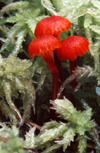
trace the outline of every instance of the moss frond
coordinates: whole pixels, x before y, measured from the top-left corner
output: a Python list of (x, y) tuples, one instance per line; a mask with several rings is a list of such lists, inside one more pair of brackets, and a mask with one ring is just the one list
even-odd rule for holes
[[(74, 141), (76, 135), (78, 134), (78, 139), (77, 139), (79, 142), (78, 148), (80, 153), (81, 153), (84, 151), (85, 151), (87, 144), (87, 139), (85, 131), (86, 132), (90, 132), (93, 126), (94, 127), (96, 125), (91, 119), (92, 114), (90, 109), (88, 109), (82, 112), (76, 110), (70, 101), (66, 100), (68, 99), (60, 100), (57, 99), (51, 103), (54, 105), (53, 109), (55, 109), (58, 114), (59, 112), (62, 117), (63, 118), (67, 119), (68, 122), (66, 123), (54, 121), (50, 121), (47, 123), (45, 123), (37, 137), (34, 134), (35, 128), (32, 128), (29, 132), (29, 134), (27, 133), (26, 137), (26, 141), (27, 143), (27, 139), (31, 144), (31, 141), (29, 140), (31, 136), (30, 137), (30, 132), (31, 130), (33, 131), (32, 140), (33, 140), (32, 147), (37, 149), (44, 148), (43, 153), (50, 152), (57, 150), (58, 148), (62, 146), (64, 151), (66, 150), (72, 141)], [(88, 125), (89, 122), (93, 123), (92, 126)], [(73, 117), (70, 116), (74, 115), (73, 116)], [(75, 114), (78, 113), (77, 115)], [(85, 120), (86, 118), (86, 122)], [(82, 144), (83, 142), (83, 146)], [(80, 118), (82, 119), (79, 119)], [(87, 127), (89, 128), (86, 128)], [(56, 139), (57, 138), (59, 139)]]
[[(90, 121), (91, 116), (92, 118), (92, 113), (90, 108), (89, 107), (86, 111), (80, 112), (82, 111), (77, 111), (76, 108), (74, 108), (73, 104), (67, 99), (63, 99), (65, 100), (55, 100), (54, 102), (50, 102), (54, 105), (53, 109), (55, 109), (57, 113), (59, 113), (61, 116), (62, 117), (66, 120), (67, 120), (73, 123), (79, 125), (77, 126), (82, 126), (83, 128), (84, 129), (87, 129), (86, 128), (90, 130), (91, 128), (95, 126), (95, 123), (92, 121)], [(85, 131), (83, 130), (83, 132)]]
[(25, 146), (28, 147), (32, 147), (30, 148), (34, 147), (35, 143), (35, 132), (36, 128), (34, 126), (33, 128), (29, 128), (31, 129), (26, 133), (25, 138)]
[(69, 8), (68, 7), (68, 1), (62, 0), (52, 0), (52, 2), (57, 11), (58, 12), (64, 8), (65, 7)]
[[(0, 130), (0, 136), (4, 137), (2, 138), (6, 137), (8, 138), (5, 138), (6, 143), (0, 143), (0, 150), (2, 153), (9, 152), (9, 150), (14, 153), (16, 152), (25, 153), (29, 153), (22, 148), (22, 147), (24, 144), (24, 140), (23, 139), (19, 137), (19, 129), (17, 127), (13, 126), (10, 128), (9, 129), (6, 125), (5, 127), (1, 128), (2, 132)], [(3, 132), (3, 136), (2, 134)]]
[(32, 81), (26, 80), (21, 81), (23, 82), (25, 89), (21, 91), (20, 89), (20, 91), (22, 94), (21, 99), (22, 97), (23, 104), (24, 114), (23, 115), (23, 119), (29, 119), (30, 117), (31, 111), (31, 107), (33, 110), (35, 114), (35, 98), (36, 100), (35, 94), (35, 90), (31, 82)]
[(63, 149), (64, 153), (66, 149), (70, 144), (70, 143), (74, 141), (75, 131), (73, 130), (74, 129), (69, 127), (68, 131), (67, 129), (63, 136), (63, 139), (60, 141), (56, 141), (56, 143), (60, 144), (58, 145), (63, 145)]
[[(33, 63), (29, 60), (25, 60), (27, 59), (21, 60), (21, 59), (16, 57), (16, 56), (13, 55), (15, 54), (11, 54), (7, 57), (9, 58), (5, 58), (3, 59), (5, 64), (4, 63), (5, 71), (7, 71), (9, 73), (15, 74), (17, 76), (22, 76), (27, 78), (28, 74), (29, 76), (30, 71), (28, 69), (32, 64)], [(25, 70), (26, 72), (27, 73), (24, 72)], [(24, 75), (22, 74), (25, 73)]]
[(87, 145), (87, 141), (86, 136), (80, 136), (82, 137), (78, 137), (79, 141), (79, 143), (78, 147), (79, 153), (81, 153), (85, 152)]
[(38, 85), (36, 89), (36, 93), (38, 90), (41, 90), (41, 88), (44, 83), (46, 76), (46, 71), (44, 70), (42, 70), (40, 78)]
[(15, 38), (16, 32), (21, 28), (19, 26), (15, 24), (7, 33), (6, 36), (7, 34), (7, 39), (6, 37), (5, 41), (0, 50), (0, 52), (3, 52), (6, 47), (7, 49), (7, 47), (10, 43), (14, 44), (15, 42)]
[(87, 28), (89, 27), (92, 22), (92, 18), (90, 14), (86, 14), (85, 16), (84, 23), (84, 27)]
[(91, 30), (99, 34), (100, 34), (100, 26), (96, 25), (91, 25), (90, 28)]
[(25, 30), (22, 31), (21, 29), (21, 32), (20, 32), (16, 35), (17, 39), (17, 41), (16, 41), (13, 53), (15, 55), (17, 55), (22, 47), (22, 44), (25, 39), (24, 39), (27, 33), (27, 32), (26, 28)]
[(5, 99), (6, 97), (7, 102), (9, 105), (12, 111), (16, 113), (14, 114), (17, 114), (21, 120), (21, 115), (19, 111), (14, 104), (11, 98), (11, 87), (10, 82), (4, 81), (3, 82), (3, 86), (4, 90), (3, 88), (5, 95)]
[(41, 0), (41, 3), (43, 6), (45, 8), (49, 11), (51, 15), (57, 15), (57, 11), (56, 13), (54, 6), (53, 8), (53, 5), (50, 0)]
[(2, 85), (0, 87), (0, 97), (5, 98), (11, 109), (13, 113), (18, 115), (20, 118), (21, 120), (21, 116), (19, 111), (15, 105), (14, 106), (14, 101), (12, 99), (13, 95), (16, 98), (18, 98), (18, 93), (19, 91), (22, 95), (22, 98), (24, 110), (24, 119), (26, 118), (28, 119), (30, 115), (31, 109), (32, 106), (35, 111), (35, 93), (34, 88), (31, 81), (29, 79), (30, 72), (28, 68), (32, 65), (31, 61), (29, 60), (22, 60), (18, 58), (12, 54), (11, 54), (7, 57), (9, 58), (2, 58), (2, 56), (0, 56), (0, 65), (1, 71), (0, 76), (0, 80), (2, 83)]
[(34, 32), (36, 25), (36, 21), (32, 20), (34, 19), (29, 19), (27, 22), (27, 24), (30, 30), (32, 31), (32, 32), (34, 36)]
[(8, 31), (8, 28), (4, 26), (0, 26), (0, 30), (4, 32), (5, 33), (9, 32)]
[(6, 22), (11, 23), (16, 23), (18, 21), (17, 17), (13, 16), (11, 16), (7, 18), (6, 21)]
[[(4, 114), (7, 119), (9, 118), (12, 123), (13, 121), (13, 124), (17, 124), (17, 120), (14, 113), (13, 112), (7, 104), (3, 101), (1, 102), (0, 103), (0, 109), (2, 113), (3, 114)], [(5, 114), (5, 112), (6, 112), (6, 113)]]
[(21, 8), (25, 8), (29, 6), (29, 2), (25, 1), (24, 2), (22, 1), (18, 2), (11, 3), (7, 5), (1, 9), (1, 13), (5, 13), (3, 12), (11, 10), (16, 10)]

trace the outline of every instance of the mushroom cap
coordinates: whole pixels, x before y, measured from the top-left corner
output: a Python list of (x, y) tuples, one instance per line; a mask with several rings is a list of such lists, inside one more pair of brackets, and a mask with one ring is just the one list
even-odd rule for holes
[(63, 17), (59, 16), (49, 16), (51, 17), (47, 17), (41, 20), (37, 25), (35, 29), (35, 32), (34, 33), (36, 37), (41, 36), (46, 34), (49, 35), (57, 36), (59, 34), (63, 31), (66, 31), (64, 30), (68, 31), (71, 25), (70, 21)]
[(50, 56), (50, 52), (51, 53), (53, 57), (53, 50), (57, 49), (55, 48), (60, 48), (61, 46), (61, 45), (58, 39), (51, 35), (43, 35), (45, 36), (41, 36), (37, 38), (36, 38), (32, 41), (31, 42), (29, 45), (28, 50), (29, 55), (32, 59), (34, 56), (40, 56), (43, 57), (47, 52)]
[(61, 47), (58, 49), (56, 49), (56, 53), (59, 59), (59, 60), (63, 61), (61, 60), (70, 60), (72, 61), (76, 60), (78, 56), (83, 56), (85, 52), (89, 51), (89, 44), (86, 38), (79, 36), (70, 36), (65, 39), (61, 41)]

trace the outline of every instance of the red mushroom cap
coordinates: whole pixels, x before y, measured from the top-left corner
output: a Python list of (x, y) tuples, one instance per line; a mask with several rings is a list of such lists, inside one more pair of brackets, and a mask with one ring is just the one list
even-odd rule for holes
[(78, 56), (83, 56), (85, 52), (89, 51), (89, 44), (86, 38), (79, 36), (70, 36), (65, 39), (61, 41), (61, 47), (58, 49), (56, 49), (56, 53), (59, 59), (59, 60), (63, 61), (61, 60), (70, 60), (72, 61), (76, 60)]
[(48, 34), (46, 35), (49, 35), (58, 36), (61, 32), (66, 30), (67, 31), (68, 31), (71, 25), (70, 21), (63, 17), (59, 16), (49, 16), (51, 17), (47, 17), (41, 20), (37, 25), (35, 31), (35, 33), (34, 33), (36, 37), (44, 35)]
[(51, 35), (43, 35), (45, 36), (41, 36), (37, 38), (36, 38), (29, 44), (28, 51), (30, 57), (33, 58), (35, 56), (41, 56), (43, 58), (46, 54), (46, 56), (50, 54), (52, 54), (53, 57), (53, 50), (55, 50), (57, 48), (61, 47), (61, 45), (58, 39)]
[(53, 52), (56, 48), (60, 48), (61, 46), (61, 45), (58, 39), (55, 37), (51, 35), (43, 35), (45, 36), (41, 36), (35, 39), (29, 44), (28, 51), (30, 57), (33, 58), (35, 56), (40, 56), (44, 59), (48, 66), (51, 72), (56, 71), (57, 71), (56, 65), (55, 64), (53, 60)]

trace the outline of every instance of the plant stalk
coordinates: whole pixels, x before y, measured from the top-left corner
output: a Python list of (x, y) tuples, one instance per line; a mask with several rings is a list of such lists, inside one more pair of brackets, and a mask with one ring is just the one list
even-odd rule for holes
[(55, 100), (57, 97), (58, 90), (59, 82), (59, 72), (57, 71), (53, 71), (52, 74), (52, 91), (51, 100)]
[[(59, 74), (59, 83), (58, 90), (64, 81), (63, 74), (63, 72), (61, 62), (58, 58), (56, 54), (56, 52), (54, 52), (54, 55), (55, 63), (57, 67)], [(63, 99), (63, 97), (65, 94), (65, 89), (64, 89), (59, 98), (59, 99)]]
[[(71, 83), (72, 90), (71, 91), (71, 96), (70, 100), (73, 104), (75, 107), (75, 98), (73, 94), (74, 90), (77, 85), (77, 80), (75, 78)], [(70, 61), (70, 72), (72, 76), (73, 72), (77, 67), (77, 61), (76, 60), (74, 61)]]
[[(55, 64), (58, 70), (59, 74), (59, 83), (58, 90), (64, 81), (63, 74), (63, 72), (61, 62), (58, 58), (56, 53), (56, 49), (54, 52), (54, 56)], [(65, 91), (64, 89), (59, 98), (59, 99), (63, 99), (64, 94), (65, 96)], [(60, 39), (60, 34), (58, 34), (55, 36), (59, 41)]]
[[(55, 100), (57, 97), (58, 90), (59, 84), (59, 75), (58, 71), (53, 71), (52, 74), (52, 89), (51, 100)], [(51, 109), (50, 110), (50, 118), (56, 120), (57, 119), (57, 115), (55, 110)], [(52, 107), (52, 104), (50, 104), (51, 106), (49, 107)]]
[[(53, 58), (48, 59), (50, 60), (46, 60), (44, 59), (48, 66), (51, 72), (52, 76), (52, 87), (51, 100), (55, 100), (57, 97), (58, 90), (59, 86), (59, 73), (57, 68), (53, 60)], [(57, 114), (56, 114), (55, 110), (50, 109), (50, 118), (52, 119), (56, 119), (57, 118)], [(52, 108), (52, 105), (51, 106)]]

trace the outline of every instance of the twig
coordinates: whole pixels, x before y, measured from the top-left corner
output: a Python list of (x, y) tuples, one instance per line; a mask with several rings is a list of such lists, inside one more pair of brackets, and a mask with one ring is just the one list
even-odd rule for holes
[(35, 127), (40, 131), (41, 130), (41, 126), (40, 126), (37, 124), (33, 122), (25, 120), (24, 123), (28, 123), (29, 124), (33, 127)]
[(58, 100), (60, 96), (64, 89), (66, 85), (67, 84), (71, 82), (78, 77), (76, 75), (75, 73), (71, 75), (62, 83), (62, 84), (59, 90), (57, 96), (57, 98)]
[[(84, 76), (85, 75), (87, 75), (87, 77), (92, 76), (93, 76), (94, 72), (95, 73), (94, 69), (93, 69), (89, 66), (84, 65), (86, 66), (82, 67), (76, 67), (78, 68), (74, 70), (72, 75), (69, 76), (62, 84), (58, 92), (57, 97), (58, 99), (62, 93), (62, 92), (64, 89), (66, 84), (70, 83), (71, 82), (75, 79), (78, 80)], [(77, 91), (79, 88), (81, 84), (78, 84), (75, 89), (74, 91)]]
[[(36, 127), (39, 131), (41, 130), (41, 126), (39, 126), (39, 125), (35, 123), (30, 121), (24, 120), (24, 123), (30, 124), (32, 127)], [(19, 120), (20, 119), (18, 115), (16, 115), (16, 119)]]
[(4, 142), (5, 144), (8, 140), (8, 138), (7, 138), (0, 136), (0, 141)]

